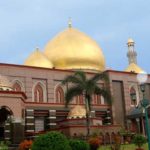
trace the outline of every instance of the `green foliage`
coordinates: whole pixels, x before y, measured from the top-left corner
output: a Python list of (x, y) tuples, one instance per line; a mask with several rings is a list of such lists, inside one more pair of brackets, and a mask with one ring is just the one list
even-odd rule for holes
[(139, 147), (139, 148), (143, 146), (147, 141), (145, 137), (142, 135), (138, 134), (136, 135), (135, 135), (132, 142)]
[[(134, 144), (124, 144), (126, 145), (121, 145), (121, 150), (135, 150), (136, 148)], [(97, 150), (110, 150), (111, 149), (110, 145), (107, 145), (105, 146), (98, 147), (100, 148)], [(148, 144), (144, 144), (143, 147), (144, 150), (148, 150)]]
[(68, 141), (70, 142), (69, 143), (72, 149), (73, 150), (90, 150), (89, 144), (84, 141), (80, 140), (72, 139)]
[(59, 132), (53, 131), (51, 132), (50, 132), (46, 134), (41, 135), (34, 140), (36, 141), (34, 141), (32, 146), (32, 150), (71, 150), (71, 148), (67, 139), (64, 135)]
[(67, 85), (67, 87), (69, 83), (71, 83), (71, 87), (68, 88), (65, 94), (65, 105), (68, 106), (68, 104), (72, 101), (75, 96), (83, 95), (84, 99), (83, 99), (85, 103), (86, 112), (86, 116), (87, 136), (88, 138), (90, 131), (90, 119), (89, 119), (91, 107), (92, 97), (92, 95), (96, 94), (97, 95), (102, 95), (107, 101), (107, 103), (111, 104), (111, 96), (110, 92), (108, 88), (106, 89), (106, 86), (99, 86), (99, 80), (103, 80), (107, 86), (108, 87), (108, 77), (105, 72), (96, 74), (90, 78), (87, 77), (85, 72), (81, 71), (78, 71), (73, 74), (75, 75), (70, 75), (65, 78), (62, 82), (63, 85)]
[(132, 136), (133, 135), (132, 132), (129, 131), (124, 128), (123, 127), (120, 131), (120, 134), (123, 136)]
[(96, 74), (90, 78), (87, 77), (85, 72), (81, 71), (78, 71), (73, 74), (75, 75), (70, 75), (65, 78), (62, 82), (63, 85), (65, 85), (69, 83), (71, 83), (72, 86), (70, 87), (69, 88), (65, 94), (66, 106), (72, 101), (75, 96), (80, 95), (84, 93), (85, 95), (85, 101), (88, 101), (89, 106), (88, 106), (90, 109), (90, 104), (92, 100), (92, 98), (91, 98), (93, 94), (102, 95), (106, 99), (108, 103), (111, 103), (111, 97), (109, 89), (104, 87), (100, 87), (99, 85), (99, 81), (102, 80), (107, 84), (108, 84), (108, 77), (105, 72)]
[(4, 143), (4, 141), (1, 141), (0, 144), (0, 150), (8, 150), (8, 148), (7, 144)]

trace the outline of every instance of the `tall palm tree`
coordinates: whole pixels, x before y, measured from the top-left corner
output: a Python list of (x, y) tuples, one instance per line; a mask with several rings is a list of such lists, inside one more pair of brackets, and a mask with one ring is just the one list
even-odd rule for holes
[(109, 90), (106, 88), (98, 86), (98, 81), (102, 80), (106, 82), (108, 82), (108, 76), (104, 73), (100, 73), (96, 74), (90, 78), (87, 78), (86, 73), (81, 71), (77, 71), (72, 75), (67, 76), (62, 82), (63, 85), (65, 85), (69, 83), (71, 83), (71, 85), (67, 90), (65, 94), (65, 101), (66, 107), (72, 101), (74, 97), (79, 95), (83, 95), (83, 99), (85, 103), (86, 115), (87, 134), (87, 138), (89, 136), (90, 132), (90, 120), (89, 120), (91, 109), (92, 95), (97, 94), (97, 95), (101, 95), (106, 99), (109, 104), (111, 103), (111, 98)]

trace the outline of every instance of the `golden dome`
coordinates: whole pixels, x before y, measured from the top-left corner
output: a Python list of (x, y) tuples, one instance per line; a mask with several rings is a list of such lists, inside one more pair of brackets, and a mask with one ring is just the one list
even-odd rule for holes
[(124, 70), (127, 72), (141, 73), (144, 73), (144, 69), (143, 71), (137, 64), (133, 63), (129, 64), (129, 66)]
[(100, 71), (104, 71), (105, 67), (105, 61), (101, 48), (97, 45), (98, 44), (89, 37), (83, 33), (75, 29), (70, 26), (69, 28), (60, 33), (46, 45), (44, 53), (52, 62), (55, 68), (62, 69), (87, 69)]
[(84, 107), (79, 105), (76, 105), (75, 107), (71, 109), (68, 115), (68, 117), (69, 119), (74, 118), (85, 118), (86, 116), (86, 111)]
[(53, 68), (53, 65), (52, 64), (46, 56), (41, 52), (40, 52), (38, 48), (26, 59), (26, 60), (24, 64), (28, 66), (42, 67), (47, 68)]
[(8, 91), (12, 90), (12, 84), (11, 83), (6, 76), (0, 75), (0, 92), (1, 90)]

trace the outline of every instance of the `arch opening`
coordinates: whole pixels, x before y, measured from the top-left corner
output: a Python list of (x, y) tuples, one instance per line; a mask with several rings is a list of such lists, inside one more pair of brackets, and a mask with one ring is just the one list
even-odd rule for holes
[(5, 106), (1, 106), (0, 109), (0, 140), (3, 140), (5, 135), (4, 136), (5, 125), (6, 121), (13, 115), (13, 113), (9, 107)]

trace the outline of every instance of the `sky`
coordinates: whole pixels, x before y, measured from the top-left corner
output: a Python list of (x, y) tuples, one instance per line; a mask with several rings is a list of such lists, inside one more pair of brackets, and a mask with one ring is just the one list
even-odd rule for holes
[(76, 28), (85, 33), (95, 40), (102, 49), (106, 60), (106, 64), (107, 68), (123, 71), (128, 65), (127, 52), (128, 49), (126, 44), (129, 37), (135, 40), (135, 48), (137, 55), (138, 65), (147, 72), (150, 73), (150, 43), (149, 39), (150, 33), (150, 0), (0, 0), (0, 63), (23, 64), (26, 58), (38, 47), (43, 50), (48, 41), (49, 41), (57, 34), (63, 30), (68, 27), (68, 18), (71, 17), (73, 27)]

